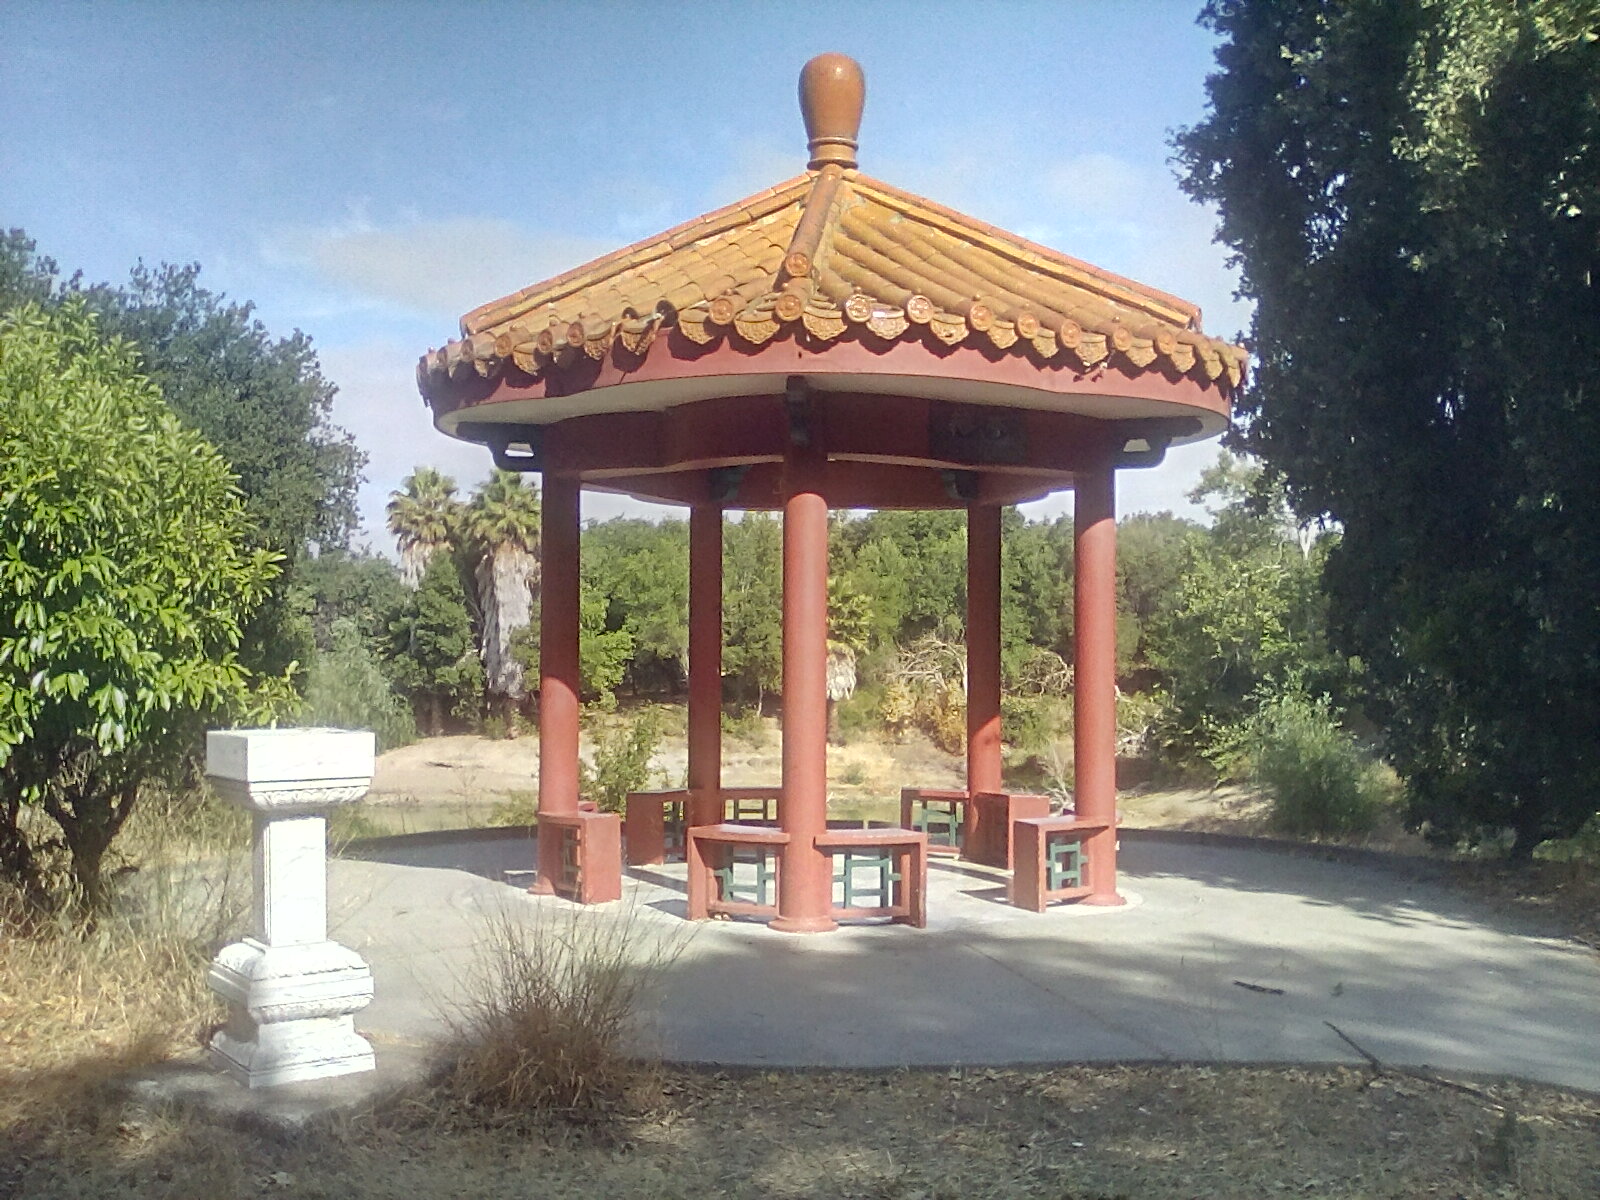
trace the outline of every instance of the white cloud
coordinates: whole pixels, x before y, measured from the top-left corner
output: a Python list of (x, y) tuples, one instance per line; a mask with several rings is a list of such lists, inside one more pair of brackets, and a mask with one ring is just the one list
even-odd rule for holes
[(366, 540), (374, 550), (393, 555), (394, 547), (386, 528), (385, 506), (390, 494), (415, 467), (427, 464), (455, 478), (464, 493), (488, 476), (492, 464), (487, 449), (450, 438), (433, 428), (430, 414), (418, 392), (414, 375), (419, 349), (385, 338), (319, 349), (319, 358), (324, 374), (339, 387), (333, 411), (333, 421), (354, 435), (357, 445), (368, 455), (367, 478), (357, 497), (363, 528), (356, 541)]
[(1169, 170), (1138, 165), (1110, 154), (1090, 153), (1063, 160), (1043, 172), (1044, 189), (1054, 208), (1054, 243), (1063, 250), (1200, 305), (1207, 333), (1224, 337), (1248, 327), (1251, 306), (1234, 298), (1238, 273), (1227, 265), (1227, 250), (1213, 241), (1216, 213), (1184, 196)]
[[(430, 412), (416, 389), (414, 369), (420, 351), (393, 338), (378, 338), (362, 342), (321, 348), (318, 355), (324, 374), (340, 388), (333, 408), (333, 422), (353, 434), (360, 449), (368, 455), (367, 480), (357, 494), (362, 528), (355, 541), (393, 557), (394, 542), (387, 530), (385, 508), (390, 495), (417, 466), (431, 466), (454, 478), (463, 499), (487, 478), (493, 465), (487, 448), (450, 437), (434, 429)], [(582, 506), (584, 520), (603, 520), (618, 515), (655, 519), (674, 514), (674, 510), (620, 496), (586, 492)]]
[(538, 234), (504, 219), (467, 217), (376, 226), (358, 215), (345, 228), (295, 233), (282, 240), (279, 255), (311, 266), (325, 281), (358, 294), (419, 313), (453, 320), (472, 308), (582, 264), (616, 247), (600, 240), (559, 233)]
[(1089, 219), (1136, 224), (1150, 202), (1151, 181), (1131, 163), (1106, 153), (1090, 153), (1072, 158), (1049, 169), (1045, 175), (1045, 186), (1052, 195)]

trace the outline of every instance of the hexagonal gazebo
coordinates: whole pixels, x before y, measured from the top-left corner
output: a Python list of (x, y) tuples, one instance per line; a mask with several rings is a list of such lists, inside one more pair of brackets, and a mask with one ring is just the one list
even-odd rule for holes
[[(440, 431), (489, 446), (499, 466), (541, 472), (543, 484), (538, 889), (598, 900), (612, 894), (618, 818), (579, 812), (578, 594), (579, 492), (586, 486), (690, 507), (689, 770), (684, 802), (691, 916), (749, 910), (792, 932), (834, 929), (838, 917), (878, 911), (919, 919), (925, 830), (829, 831), (826, 818), (827, 519), (830, 508), (964, 508), (968, 523), (967, 789), (906, 800), (944, 800), (962, 820), (967, 855), (1014, 868), (1013, 899), (1035, 908), (1057, 899), (1115, 905), (1115, 471), (1158, 464), (1168, 446), (1220, 433), (1245, 366), (1245, 352), (1201, 333), (1198, 307), (984, 224), (860, 173), (855, 160), (865, 81), (854, 60), (830, 53), (805, 65), (799, 92), (812, 155), (804, 174), (466, 314), (459, 339), (422, 357), (417, 379)], [(1069, 488), (1075, 490), (1075, 813), (1056, 817), (1004, 792), (1000, 769), (1000, 507)], [(782, 776), (774, 829), (727, 821), (720, 778), (722, 523), (724, 508), (783, 512)], [(776, 877), (776, 891), (740, 905), (715, 866), (743, 853)], [(852, 856), (885, 864), (879, 906), (864, 910), (834, 888), (852, 875)]]

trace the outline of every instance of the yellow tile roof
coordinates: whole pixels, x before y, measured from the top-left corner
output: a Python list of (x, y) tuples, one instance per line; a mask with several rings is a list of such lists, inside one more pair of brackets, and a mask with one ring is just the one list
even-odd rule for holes
[(664, 328), (704, 345), (724, 339), (752, 348), (786, 336), (826, 343), (845, 338), (987, 344), (1003, 352), (1087, 369), (1106, 362), (1130, 373), (1188, 374), (1229, 391), (1239, 386), (1246, 363), (1245, 351), (1202, 333), (1196, 306), (1010, 234), (832, 162), (749, 198), (471, 311), (462, 320), (462, 338), (424, 356), (417, 375), (425, 396), (467, 372), (488, 376), (511, 366), (533, 376), (580, 356), (641, 355)]

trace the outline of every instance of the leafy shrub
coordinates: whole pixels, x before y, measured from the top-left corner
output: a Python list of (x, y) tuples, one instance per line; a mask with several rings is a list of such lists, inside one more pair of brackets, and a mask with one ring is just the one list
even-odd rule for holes
[(647, 709), (631, 719), (601, 731), (596, 735), (592, 766), (588, 763), (580, 763), (582, 790), (602, 811), (620, 813), (624, 810), (627, 793), (647, 789), (652, 779), (650, 763), (661, 742), (661, 726), (659, 714)]
[(759, 748), (766, 743), (766, 731), (761, 721), (759, 709), (753, 705), (724, 708), (721, 715), (721, 728), (725, 737), (741, 742), (753, 748)]
[(929, 633), (900, 649), (891, 667), (881, 709), (884, 725), (897, 735), (912, 727), (924, 730), (941, 750), (953, 754), (963, 753), (966, 740), (965, 689), (965, 647), (957, 641)]
[(490, 826), (529, 826), (537, 823), (538, 790), (515, 790), (504, 794), (502, 800), (494, 805), (487, 820)]
[(1070, 742), (1073, 728), (1071, 701), (1047, 695), (1023, 695), (1005, 694), (1001, 701), (1002, 728), (1005, 740), (1011, 747), (1026, 754), (1038, 754), (1063, 738)]
[(1296, 836), (1345, 835), (1368, 832), (1375, 825), (1387, 795), (1380, 765), (1339, 725), (1329, 698), (1291, 693), (1265, 703), (1250, 724), (1245, 740), (1254, 777), (1271, 793), (1273, 824)]
[(850, 697), (837, 703), (836, 711), (840, 732), (847, 739), (871, 735), (880, 727), (884, 692), (881, 686), (869, 684), (857, 687)]
[(353, 620), (341, 617), (330, 626), (331, 650), (316, 655), (308, 673), (305, 701), (306, 718), (315, 725), (373, 731), (380, 751), (409, 743), (416, 739), (416, 726), (410, 707), (392, 686), (373, 651)]

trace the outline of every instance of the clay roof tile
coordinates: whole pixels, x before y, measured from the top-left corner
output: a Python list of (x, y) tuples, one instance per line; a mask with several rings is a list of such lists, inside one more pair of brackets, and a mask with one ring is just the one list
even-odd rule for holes
[[(1201, 334), (1196, 305), (1004, 231), (856, 171), (855, 134), (860, 95), (853, 114), (829, 97), (818, 115), (808, 110), (814, 158), (808, 172), (555, 277), (474, 309), (460, 321), (466, 347), (454, 343), (422, 360), (421, 377), (456, 376), (468, 362), (485, 371), (511, 347), (521, 366), (528, 354), (547, 359), (567, 341), (589, 355), (608, 338), (625, 339), (631, 348), (647, 331), (629, 324), (665, 311), (694, 324), (694, 341), (728, 337), (759, 345), (800, 324), (822, 341), (848, 337), (935, 338), (947, 344), (976, 338), (1009, 352), (1047, 358), (1066, 351), (1087, 368), (1116, 353), (1126, 370), (1165, 369), (1237, 385), (1246, 362), (1243, 351)], [(830, 86), (859, 87), (859, 68), (835, 55), (814, 71)]]

